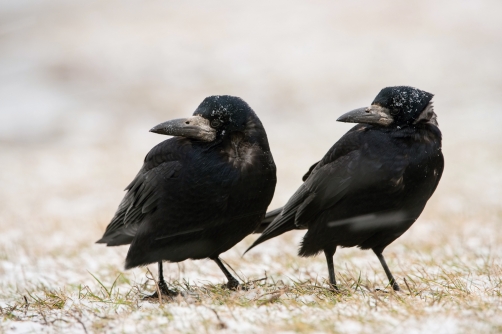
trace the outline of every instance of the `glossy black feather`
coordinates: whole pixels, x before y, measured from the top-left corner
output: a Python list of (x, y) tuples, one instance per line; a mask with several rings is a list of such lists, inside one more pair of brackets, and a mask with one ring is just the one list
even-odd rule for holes
[[(267, 240), (293, 229), (308, 229), (303, 239), (299, 252), (300, 256), (312, 256), (324, 250), (328, 258), (332, 256), (337, 246), (348, 247), (358, 246), (363, 249), (373, 249), (380, 257), (383, 249), (406, 231), (417, 219), (435, 190), (443, 172), (444, 162), (441, 147), (441, 133), (435, 122), (435, 116), (429, 104), (432, 94), (405, 87), (382, 90), (375, 100), (385, 106), (385, 100), (393, 102), (394, 123), (389, 126), (358, 124), (337, 141), (321, 160), (312, 166), (304, 177), (304, 182), (280, 211), (276, 210), (269, 216), (275, 219), (271, 222), (264, 222), (265, 227), (261, 235), (248, 250)], [(430, 118), (417, 122), (421, 114), (429, 105)], [(387, 96), (393, 92), (397, 93), (397, 97)], [(399, 104), (404, 110), (396, 110)]]
[(223, 125), (218, 130), (217, 140), (210, 142), (199, 141), (182, 137), (174, 137), (158, 144), (146, 156), (143, 167), (127, 188), (127, 192), (116, 213), (99, 243), (105, 243), (109, 246), (131, 243), (126, 260), (126, 268), (162, 261), (178, 262), (187, 259), (216, 258), (256, 229), (265, 215), (266, 209), (272, 198), (276, 182), (276, 169), (269, 147), (265, 130), (255, 113), (241, 99), (225, 96), (207, 98), (194, 114), (210, 119), (218, 118)]
[[(332, 243), (346, 247), (359, 246), (364, 248), (385, 247), (386, 243), (371, 235), (377, 232), (370, 229), (367, 234), (352, 235), (348, 227), (328, 227), (327, 223), (377, 212), (399, 211), (403, 210), (407, 212), (406, 218), (401, 222), (395, 222), (395, 236), (389, 243), (403, 233), (420, 214), (429, 198), (433, 193), (442, 174), (444, 164), (440, 144), (441, 136), (439, 130), (432, 125), (427, 125), (422, 129), (408, 129), (394, 130), (368, 125), (357, 125), (337, 142), (311, 172), (309, 176), (287, 203), (280, 214), (255, 242), (252, 247), (273, 237), (292, 229), (310, 228), (301, 247), (300, 255), (314, 255), (323, 249), (326, 243)], [(422, 140), (421, 132), (427, 132), (427, 136), (434, 136), (434, 141), (428, 142)]]

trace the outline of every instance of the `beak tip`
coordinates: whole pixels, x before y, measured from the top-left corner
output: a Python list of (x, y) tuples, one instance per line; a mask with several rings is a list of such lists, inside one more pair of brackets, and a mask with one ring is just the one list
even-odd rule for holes
[(152, 128), (148, 131), (150, 132), (160, 134), (162, 134), (162, 127), (156, 126)]
[(337, 121), (339, 122), (350, 123), (368, 123), (369, 117), (367, 116), (371, 116), (368, 112), (368, 107), (365, 107), (361, 108), (355, 109), (344, 114), (339, 117), (338, 117)]

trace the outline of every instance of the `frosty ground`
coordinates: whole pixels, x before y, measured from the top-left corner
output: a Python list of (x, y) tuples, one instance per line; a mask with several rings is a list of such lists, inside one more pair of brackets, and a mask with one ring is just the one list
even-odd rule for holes
[[(310, 332), (345, 333), (425, 333), (502, 332), (502, 114), (499, 109), (502, 104), (502, 21), (498, 20), (502, 5), (499, 1), (459, 2), (438, 1), (403, 2), (393, 1), (345, 3), (288, 1), (240, 3), (225, 1), (152, 1), (139, 6), (132, 3), (54, 0), (41, 2), (3, 1), (0, 10), (0, 333), (66, 332), (85, 333), (214, 333)], [(93, 243), (99, 239), (148, 150), (165, 137), (147, 132), (152, 126), (169, 119), (189, 116), (205, 96), (216, 94), (241, 95), (257, 113), (265, 125), (278, 169), (278, 184), (270, 210), (283, 205), (301, 183), (301, 177), (351, 125), (336, 123), (336, 118), (349, 110), (368, 105), (381, 87), (409, 84), (434, 93), (435, 109), (444, 138), (445, 172), (437, 190), (415, 225), (383, 252), (403, 291), (394, 294), (374, 253), (353, 249), (339, 249), (334, 258), (340, 293), (329, 291), (324, 257), (300, 258), (295, 255), (303, 232), (288, 233), (241, 255), (257, 236), (252, 234), (222, 256), (248, 289), (234, 292), (220, 288), (225, 279), (212, 260), (165, 264), (165, 279), (182, 294), (172, 301), (143, 301), (144, 294), (153, 292), (156, 266), (123, 271), (127, 247), (108, 248)]]

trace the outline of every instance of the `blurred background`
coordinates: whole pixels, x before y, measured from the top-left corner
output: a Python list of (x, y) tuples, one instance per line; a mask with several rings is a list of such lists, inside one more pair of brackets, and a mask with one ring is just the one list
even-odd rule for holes
[[(3, 287), (40, 283), (56, 285), (92, 280), (85, 270), (101, 273), (121, 269), (127, 248), (108, 248), (93, 244), (100, 237), (123, 196), (123, 190), (137, 173), (148, 150), (166, 137), (147, 132), (152, 126), (169, 119), (189, 116), (206, 96), (218, 94), (238, 95), (248, 102), (264, 123), (278, 169), (278, 186), (270, 209), (283, 205), (301, 183), (301, 177), (352, 125), (335, 122), (337, 117), (349, 110), (368, 105), (384, 86), (411, 85), (435, 94), (435, 109), (443, 135), (446, 166), (442, 181), (420, 220), (396, 244), (420, 247), (417, 240), (439, 245), (453, 235), (458, 237), (459, 245), (498, 247), (501, 237), (502, 185), (502, 2), (497, 0), (470, 1), (379, 1), (363, 0), (347, 2), (320, 1), (111, 1), (3, 0), (0, 4), (0, 275)], [(205, 278), (217, 282), (224, 280), (216, 267), (208, 261), (188, 262), (187, 279)], [(273, 256), (286, 252), (293, 257), (300, 234), (287, 239), (273, 240), (264, 248)], [(267, 263), (238, 268), (248, 275), (259, 275)], [(245, 245), (222, 257), (236, 265)], [(319, 274), (324, 276), (324, 260), (319, 256)], [(140, 278), (145, 270), (133, 269)], [(247, 245), (256, 237), (249, 237), (243, 242)]]

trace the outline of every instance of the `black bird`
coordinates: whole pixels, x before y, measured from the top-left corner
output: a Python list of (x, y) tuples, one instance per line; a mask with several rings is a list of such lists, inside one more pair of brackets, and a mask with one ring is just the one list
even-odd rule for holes
[(209, 258), (216, 262), (227, 278), (229, 288), (236, 288), (239, 284), (218, 257), (255, 230), (259, 225), (273, 196), (276, 183), (276, 170), (264, 127), (255, 113), (244, 100), (231, 96), (212, 96), (206, 98), (194, 112), (193, 117), (168, 121), (154, 127), (149, 131), (161, 134), (176, 136), (160, 143), (147, 154), (142, 168), (128, 187), (126, 194), (102, 238), (96, 243), (105, 243), (109, 246), (131, 244), (125, 262), (126, 269), (158, 262), (159, 272), (159, 286), (163, 294), (172, 295), (163, 278), (162, 261), (179, 262), (188, 259), (200, 259)]
[(399, 290), (399, 286), (389, 270), (382, 253), (386, 247), (405, 232), (418, 218), (437, 186), (443, 172), (444, 162), (441, 150), (441, 135), (431, 101), (433, 95), (424, 91), (405, 86), (383, 88), (369, 107), (359, 108), (343, 115), (337, 120), (342, 122), (359, 123), (343, 136), (327, 153), (322, 160), (313, 165), (304, 177), (304, 182), (283, 208), (268, 213), (260, 228), (266, 227), (261, 235), (248, 250), (269, 239), (294, 229), (308, 229), (301, 244), (298, 255), (306, 257), (316, 255), (323, 250), (327, 260), (330, 284), (337, 289), (333, 263), (333, 256), (338, 246), (347, 247), (357, 246), (363, 249), (372, 249), (379, 259), (394, 290)]

